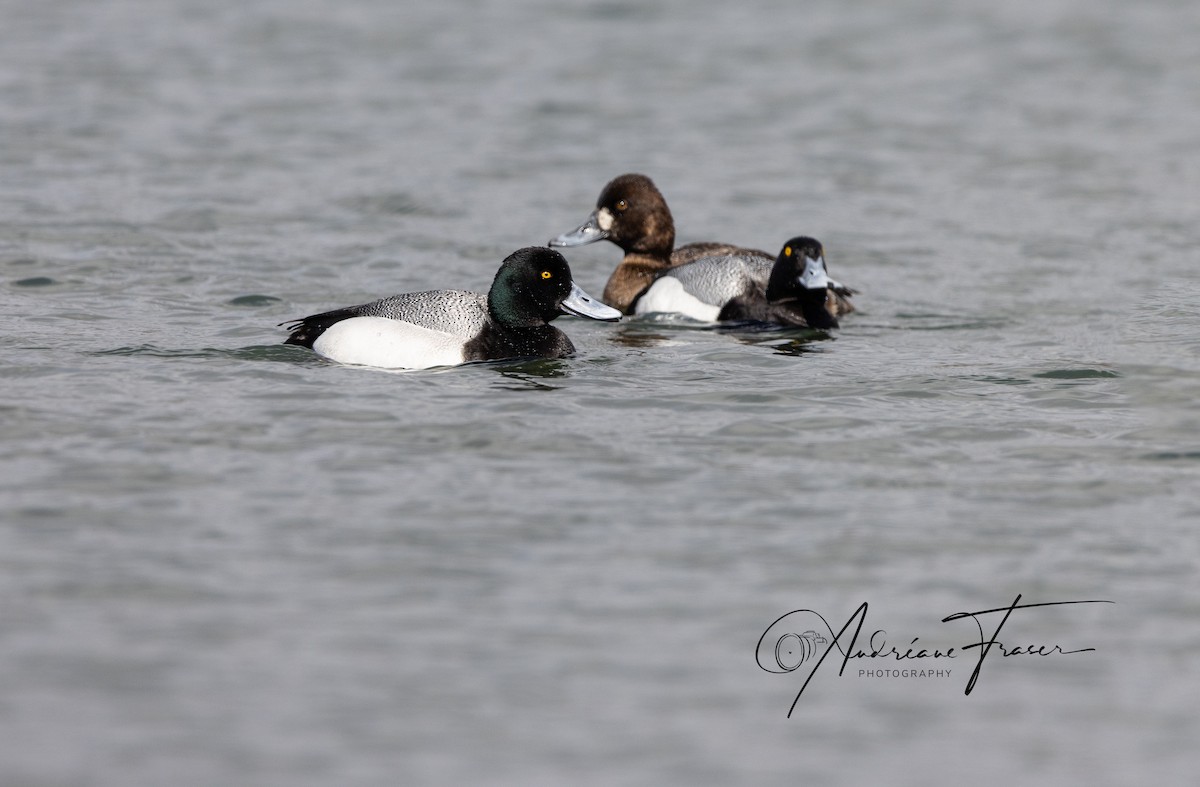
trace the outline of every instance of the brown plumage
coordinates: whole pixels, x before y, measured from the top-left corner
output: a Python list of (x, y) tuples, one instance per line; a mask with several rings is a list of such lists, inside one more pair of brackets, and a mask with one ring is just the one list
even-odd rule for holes
[[(601, 240), (610, 240), (625, 252), (624, 258), (610, 276), (603, 293), (603, 301), (626, 314), (632, 313), (633, 304), (661, 273), (671, 268), (706, 257), (735, 254), (775, 259), (774, 255), (760, 250), (713, 242), (690, 243), (674, 249), (675, 231), (673, 217), (662, 194), (647, 176), (635, 173), (620, 175), (608, 183), (601, 192), (594, 211), (583, 225), (550, 241), (550, 246), (576, 246)], [(843, 315), (855, 310), (847, 298), (851, 290), (838, 293), (830, 290), (830, 312), (835, 315)]]

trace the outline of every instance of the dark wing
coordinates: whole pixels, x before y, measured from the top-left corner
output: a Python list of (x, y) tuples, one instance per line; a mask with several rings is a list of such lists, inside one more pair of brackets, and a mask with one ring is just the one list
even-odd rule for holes
[(313, 344), (320, 335), (333, 324), (352, 317), (360, 316), (357, 311), (360, 307), (348, 307), (280, 324), (285, 326), (290, 333), (284, 344), (303, 346), (311, 349)]
[(728, 256), (761, 257), (774, 261), (775, 257), (764, 251), (715, 242), (698, 242), (684, 245), (677, 248), (671, 254), (671, 266), (677, 266), (693, 262), (706, 257)]

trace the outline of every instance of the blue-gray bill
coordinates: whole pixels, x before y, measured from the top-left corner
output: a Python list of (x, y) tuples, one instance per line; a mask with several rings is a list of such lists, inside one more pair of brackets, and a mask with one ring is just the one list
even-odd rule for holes
[(618, 321), (622, 316), (621, 312), (608, 306), (589, 295), (572, 281), (570, 293), (562, 303), (561, 308), (565, 313), (587, 318), (604, 321)]
[(601, 228), (598, 219), (597, 212), (592, 212), (587, 221), (574, 230), (557, 236), (548, 241), (548, 247), (570, 247), (581, 246), (609, 238), (609, 232)]
[(806, 257), (804, 269), (798, 280), (801, 286), (808, 290), (824, 289), (830, 286), (830, 281), (828, 277), (823, 258), (819, 257), (815, 258)]

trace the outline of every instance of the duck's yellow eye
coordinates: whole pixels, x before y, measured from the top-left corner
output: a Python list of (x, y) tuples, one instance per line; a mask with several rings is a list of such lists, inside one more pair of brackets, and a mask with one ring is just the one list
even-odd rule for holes
[(784, 252), (785, 256), (790, 257), (792, 254), (792, 249), (790, 246), (786, 246), (784, 250)]
[(622, 199), (616, 203), (616, 207), (618, 211), (624, 211), (628, 208), (628, 204), (626, 200)]
[(549, 271), (542, 271), (540, 276), (544, 279), (548, 279), (552, 278), (552, 273)]

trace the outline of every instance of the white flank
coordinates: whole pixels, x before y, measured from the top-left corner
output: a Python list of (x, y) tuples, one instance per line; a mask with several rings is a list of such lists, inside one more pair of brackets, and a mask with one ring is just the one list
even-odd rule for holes
[(424, 369), (433, 367), (458, 365), (464, 362), (463, 352), (464, 338), (447, 333), (433, 330), (402, 321), (372, 316), (348, 318), (330, 326), (313, 344), (314, 351), (326, 358), (343, 363), (393, 369)]
[(721, 307), (706, 303), (686, 292), (683, 285), (679, 280), (669, 276), (665, 276), (656, 280), (635, 304), (635, 315), (641, 315), (655, 313), (675, 313), (704, 322), (716, 322), (721, 311)]

